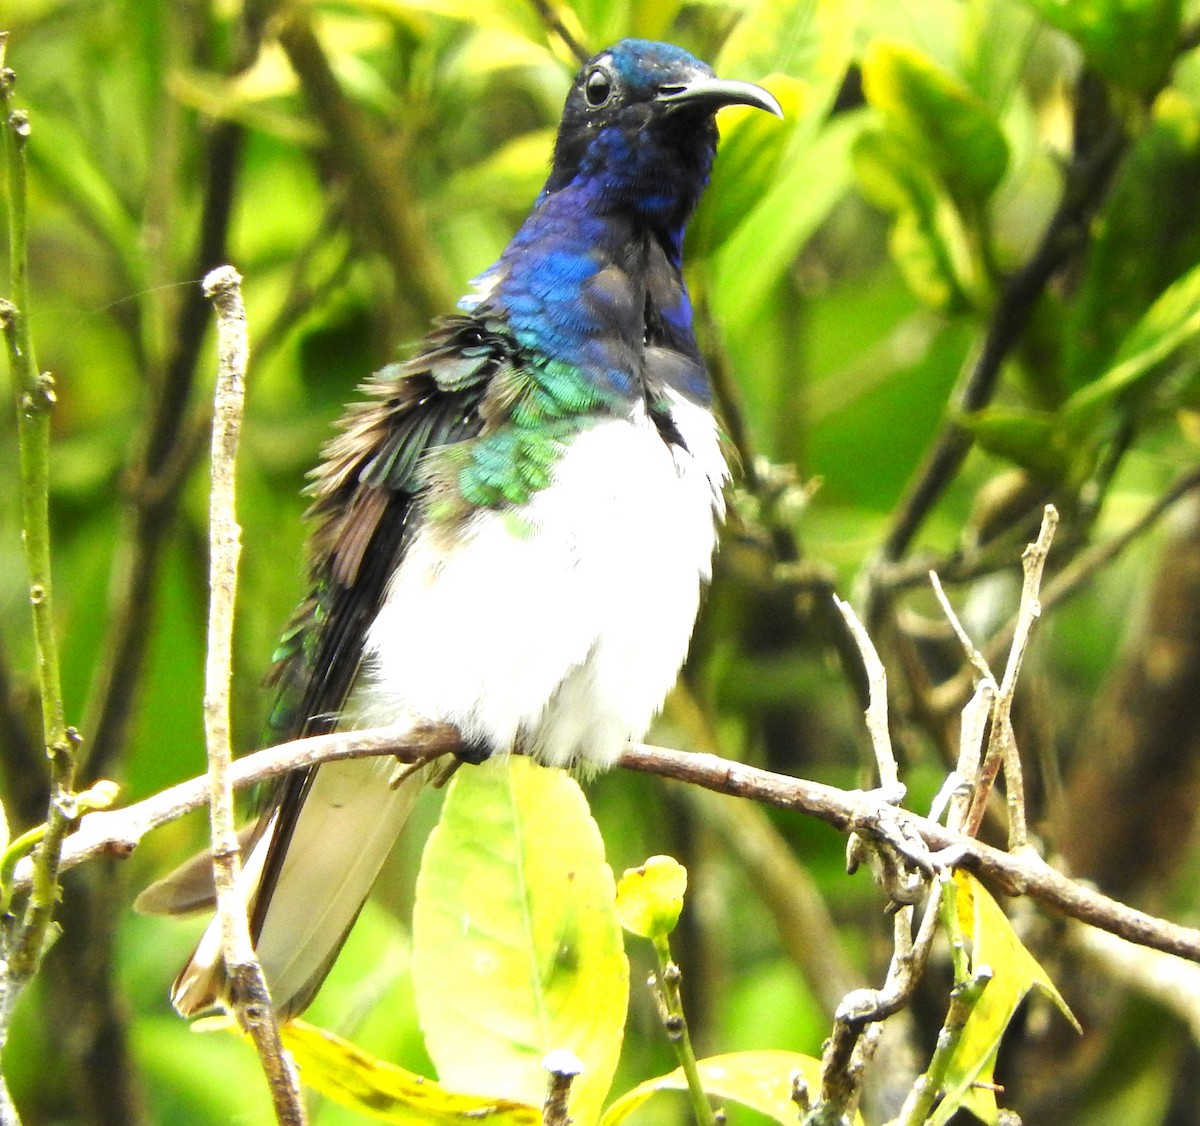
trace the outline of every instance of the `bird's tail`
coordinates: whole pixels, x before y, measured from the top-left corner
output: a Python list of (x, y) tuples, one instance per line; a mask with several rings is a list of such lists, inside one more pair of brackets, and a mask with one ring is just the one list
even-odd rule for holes
[[(418, 768), (393, 785), (396, 761), (382, 757), (322, 764), (307, 785), (263, 815), (267, 819), (244, 861), (241, 886), (253, 924), (255, 947), (278, 1015), (284, 1020), (298, 1014), (309, 1004), (333, 963), (428, 776), (428, 768)], [(213, 919), (173, 985), (171, 1002), (185, 1018), (220, 1005), (228, 988), (222, 959), (219, 920)], [(144, 894), (161, 911), (170, 877)], [(298, 809), (288, 808), (288, 800), (300, 803)]]

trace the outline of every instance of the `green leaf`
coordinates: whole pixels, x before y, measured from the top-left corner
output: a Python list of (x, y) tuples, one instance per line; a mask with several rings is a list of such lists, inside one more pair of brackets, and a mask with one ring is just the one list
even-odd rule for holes
[(999, 125), (985, 104), (957, 78), (910, 45), (879, 39), (869, 45), (862, 61), (864, 92), (869, 103), (883, 114), (889, 128), (924, 155), (960, 207), (972, 208), (985, 202), (1003, 179), (1008, 164), (1008, 147)]
[[(786, 1126), (794, 1126), (798, 1119), (798, 1108), (792, 1097), (792, 1075), (798, 1071), (812, 1093), (820, 1089), (821, 1061), (797, 1053), (775, 1050), (762, 1050), (735, 1053), (698, 1060), (697, 1065), (705, 1092), (712, 1097), (737, 1102)], [(610, 1105), (600, 1120), (599, 1126), (618, 1126), (659, 1091), (681, 1091), (687, 1089), (687, 1082), (681, 1068), (669, 1074), (641, 1083)], [(861, 1126), (862, 1118), (856, 1114), (854, 1122)]]
[(784, 112), (784, 121), (751, 107), (730, 107), (718, 116), (721, 139), (711, 181), (689, 229), (689, 255), (710, 256), (726, 241), (753, 210), (773, 184), (786, 151), (794, 145), (797, 118), (801, 115), (805, 94), (804, 84), (796, 80), (776, 75), (762, 82), (778, 100)]
[(1061, 411), (1063, 428), (1069, 440), (1078, 440), (1090, 435), (1118, 401), (1127, 408), (1135, 408), (1145, 403), (1149, 396), (1173, 370), (1182, 353), (1194, 345), (1200, 332), (1200, 266), (1195, 266), (1166, 289), (1126, 337), (1113, 365), (1104, 375), (1071, 396)]
[(896, 132), (890, 129), (869, 129), (858, 135), (853, 147), (853, 166), (861, 191), (870, 200), (896, 216), (888, 238), (890, 251), (911, 290), (929, 307), (944, 311), (968, 309), (973, 303), (968, 295), (976, 286), (974, 261), (960, 215), (932, 176), (919, 154)]
[(980, 883), (966, 872), (954, 872), (955, 900), (961, 932), (971, 940), (971, 968), (973, 973), (986, 966), (993, 974), (965, 1025), (957, 1049), (946, 1073), (945, 1096), (929, 1120), (929, 1126), (944, 1126), (969, 1096), (971, 1111), (988, 1122), (995, 1122), (998, 1114), (992, 1083), (993, 1070), (1000, 1042), (1019, 1004), (1031, 988), (1037, 988), (1049, 997), (1078, 1031), (1080, 1026), (1044, 969), (1021, 943), (1007, 917)]
[(1098, 220), (1078, 294), (1066, 311), (1069, 319), (1063, 329), (1067, 386), (1073, 391), (1097, 378), (1112, 362), (1122, 342), (1137, 321), (1170, 284), (1200, 260), (1200, 210), (1195, 205), (1195, 186), (1200, 180), (1200, 108), (1179, 90), (1171, 89), (1156, 99), (1150, 120), (1122, 165), (1111, 195)]
[(889, 234), (889, 250), (915, 295), (931, 308), (950, 313), (963, 311), (972, 307), (963, 278), (967, 270), (968, 256), (955, 213), (939, 199), (931, 212), (924, 214), (914, 211), (904, 211), (898, 215)]
[(1044, 412), (1002, 407), (990, 407), (958, 417), (959, 423), (972, 434), (979, 446), (995, 456), (1001, 457), (1027, 470), (1037, 479), (1052, 482), (1063, 480), (1070, 466), (1071, 450), (1062, 444), (1054, 415)]
[(759, 0), (735, 26), (714, 63), (715, 71), (723, 77), (760, 81), (761, 76), (776, 73), (802, 80), (808, 93), (805, 99), (805, 113), (823, 117), (843, 79), (854, 48), (858, 4), (842, 0), (813, 0), (807, 3), (780, 3), (776, 0)]
[(678, 861), (668, 856), (653, 856), (637, 868), (626, 869), (617, 886), (616, 910), (618, 918), (625, 929), (644, 938), (664, 937), (674, 930), (681, 912), (687, 884), (687, 871)]
[(1074, 38), (1091, 64), (1113, 82), (1139, 93), (1149, 93), (1163, 80), (1176, 54), (1182, 15), (1182, 0), (1025, 0), (1042, 19)]
[(284, 1045), (293, 1055), (305, 1084), (340, 1104), (381, 1121), (408, 1126), (463, 1126), (483, 1122), (491, 1126), (538, 1126), (542, 1119), (541, 1108), (508, 1101), (453, 1093), (433, 1081), (370, 1055), (345, 1039), (295, 1019), (280, 1028)]
[(741, 324), (758, 310), (770, 292), (793, 265), (798, 252), (848, 190), (850, 181), (850, 147), (862, 124), (863, 116), (847, 113), (824, 127), (810, 146), (784, 160), (777, 178), (742, 222), (716, 250), (712, 260), (713, 303), (720, 323), (727, 326)]
[(414, 913), (414, 974), (417, 1006), (429, 1051), (446, 1086), (541, 1105), (548, 1079), (541, 1063), (549, 1050), (567, 1048), (583, 1063), (583, 1072), (572, 1085), (570, 1111), (580, 1123), (596, 1120), (618, 1060), (628, 998), (628, 966), (614, 909), (615, 880), (604, 858), (602, 841), (579, 786), (564, 772), (540, 767), (522, 756), (459, 770), (449, 790), (440, 822), (427, 843), (418, 880)]

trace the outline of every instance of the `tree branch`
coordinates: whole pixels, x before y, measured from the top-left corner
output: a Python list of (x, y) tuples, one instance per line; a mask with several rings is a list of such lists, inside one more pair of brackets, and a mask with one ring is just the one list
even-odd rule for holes
[(213, 873), (222, 938), (222, 952), (230, 984), (230, 999), (240, 1024), (246, 1029), (257, 1051), (271, 1091), (276, 1117), (281, 1126), (305, 1126), (307, 1119), (297, 1073), (283, 1047), (265, 976), (255, 953), (240, 884), (241, 860), (234, 813), (234, 789), (230, 779), (231, 752), (229, 695), (232, 673), (232, 641), (240, 536), (236, 515), (235, 467), (244, 402), (248, 351), (246, 320), (238, 273), (227, 265), (214, 270), (204, 278), (203, 289), (217, 312), (219, 361), (215, 395), (211, 450), (210, 537), (210, 598), (205, 678), (204, 717), (209, 786)]
[[(1181, 475), (1166, 491), (1123, 531), (1077, 555), (1048, 581), (1042, 591), (1040, 603), (1043, 612), (1049, 611), (1081, 591), (1094, 576), (1149, 531), (1174, 505), (1200, 487), (1200, 469), (1192, 469)], [(932, 690), (929, 699), (930, 708), (936, 715), (945, 715), (961, 706), (970, 691), (975, 671), (974, 666), (965, 666), (961, 671)], [(985, 645), (982, 657), (985, 662), (996, 661), (1013, 642), (1020, 619), (1018, 612)]]
[(955, 849), (957, 866), (1000, 885), (1009, 895), (1026, 895), (1059, 914), (1085, 922), (1136, 943), (1200, 962), (1200, 931), (1150, 916), (1075, 882), (1033, 854), (1012, 855), (952, 831), (921, 816), (893, 806), (876, 792), (846, 791), (820, 783), (788, 777), (707, 754), (697, 754), (632, 744), (618, 760), (624, 768), (665, 777), (817, 818), (841, 831), (873, 836), (881, 823), (897, 821), (920, 836), (931, 850)]
[(396, 161), (383, 159), (383, 146), (365, 116), (343, 90), (304, 7), (292, 4), (278, 27), (278, 38), (314, 113), (323, 125), (331, 151), (353, 186), (355, 203), (366, 217), (378, 248), (388, 258), (396, 277), (404, 280), (405, 293), (413, 303), (415, 318), (424, 323), (452, 308), (457, 295), (452, 293), (436, 254), (430, 253), (427, 234), (403, 176), (396, 176)]
[[(850, 791), (812, 781), (782, 775), (712, 755), (630, 743), (619, 760), (620, 766), (813, 817), (841, 831), (874, 836), (882, 822), (898, 822), (921, 837), (932, 851), (955, 849), (957, 866), (998, 884), (1006, 894), (1028, 896), (1056, 913), (1085, 922), (1136, 943), (1200, 962), (1200, 931), (1145, 914), (1075, 882), (1033, 854), (1011, 855), (887, 802), (878, 792)], [(300, 740), (247, 755), (231, 764), (230, 781), (238, 789), (328, 761), (389, 755), (406, 764), (459, 750), (462, 741), (449, 726), (393, 727), (357, 732), (339, 732)], [(186, 781), (126, 808), (89, 813), (63, 845), (62, 865), (68, 869), (101, 855), (127, 857), (148, 832), (205, 805), (208, 779), (201, 777)], [(13, 886), (27, 888), (31, 867), (26, 859), (18, 866)]]

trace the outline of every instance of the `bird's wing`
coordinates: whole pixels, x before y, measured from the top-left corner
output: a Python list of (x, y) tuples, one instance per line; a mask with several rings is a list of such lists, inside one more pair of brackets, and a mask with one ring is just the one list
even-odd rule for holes
[[(270, 680), (278, 692), (266, 735), (271, 744), (336, 729), (360, 669), (365, 634), (385, 597), (387, 585), (420, 518), (424, 460), (429, 452), (469, 440), (481, 429), (480, 401), (498, 371), (511, 363), (511, 343), (471, 316), (444, 320), (414, 359), (384, 369), (364, 389), (368, 396), (349, 410), (313, 477), (311, 589), (281, 641)], [(270, 794), (251, 838), (244, 879), (252, 932), (278, 1008), (287, 1015), (303, 1008), (323, 980), (408, 812), (413, 797), (388, 788), (389, 766), (384, 760), (330, 764), (284, 777)], [(174, 1003), (186, 1015), (212, 1007), (224, 987), (217, 938), (211, 926), (175, 984)]]
[[(488, 331), (473, 317), (446, 319), (414, 359), (387, 367), (364, 386), (365, 397), (351, 407), (325, 451), (325, 460), (312, 474), (310, 518), (313, 522), (310, 595), (298, 609), (277, 650), (268, 683), (276, 688), (276, 702), (268, 722), (268, 738), (274, 743), (335, 730), (360, 667), (364, 637), (385, 596), (387, 584), (415, 527), (414, 499), (422, 488), (421, 466), (427, 452), (468, 440), (480, 431), (479, 404), (488, 385), (509, 359), (509, 341)], [(275, 807), (280, 815), (259, 890), (259, 911), (268, 899), (295, 820), (314, 771), (284, 778), (260, 820), (265, 827)], [(252, 933), (257, 933), (258, 917), (251, 917)]]

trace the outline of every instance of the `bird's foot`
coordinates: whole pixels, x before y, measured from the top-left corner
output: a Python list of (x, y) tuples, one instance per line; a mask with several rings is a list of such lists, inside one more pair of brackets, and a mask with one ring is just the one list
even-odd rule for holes
[(463, 764), (478, 765), (489, 759), (493, 752), (491, 746), (483, 740), (471, 742), (464, 742), (453, 750), (434, 751), (413, 762), (400, 762), (389, 779), (389, 787), (396, 789), (416, 773), (436, 763), (438, 767), (430, 773), (429, 783), (436, 788), (442, 788)]

